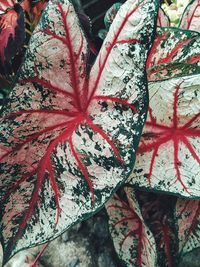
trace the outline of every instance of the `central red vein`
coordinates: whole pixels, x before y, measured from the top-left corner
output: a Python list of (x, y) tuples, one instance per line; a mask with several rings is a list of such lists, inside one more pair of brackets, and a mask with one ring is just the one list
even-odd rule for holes
[(75, 62), (76, 60), (74, 57), (73, 47), (71, 37), (70, 31), (67, 24), (67, 18), (66, 20), (69, 10), (65, 15), (65, 11), (64, 13), (61, 3), (58, 2), (58, 5), (62, 18), (64, 24), (64, 28), (66, 33), (66, 41), (68, 45), (67, 48), (69, 49), (70, 59), (70, 64), (71, 70), (70, 75), (73, 89), (75, 93), (75, 98), (79, 111), (82, 111), (82, 109), (80, 97), (80, 93), (78, 81), (78, 72), (76, 68)]
[[(96, 79), (94, 83), (94, 85), (91, 91), (90, 95), (88, 99), (88, 106), (96, 91), (101, 78), (103, 72), (105, 68), (106, 63), (111, 52), (113, 48), (116, 44), (118, 40), (119, 36), (127, 22), (130, 17), (131, 16), (136, 12), (139, 7), (141, 7), (141, 4), (137, 6), (129, 13), (128, 13), (124, 20), (120, 26), (114, 38), (109, 46), (108, 46), (105, 57), (103, 61), (100, 65), (98, 74)], [(101, 55), (100, 53), (99, 57), (101, 60)], [(123, 40), (119, 41), (122, 42), (122, 41)], [(126, 41), (125, 39), (124, 41)]]

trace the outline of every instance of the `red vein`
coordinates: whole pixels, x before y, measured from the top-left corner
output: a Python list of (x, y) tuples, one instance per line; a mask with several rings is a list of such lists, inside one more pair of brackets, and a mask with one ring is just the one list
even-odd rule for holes
[(66, 40), (66, 38), (59, 36), (51, 31), (50, 29), (41, 29), (37, 32), (41, 32), (51, 36), (56, 39), (62, 42), (62, 43), (66, 45), (67, 44), (68, 44)]
[(155, 117), (153, 116), (153, 112), (151, 106), (150, 108), (149, 106), (148, 111), (150, 118), (151, 122), (149, 123), (154, 123), (152, 124), (157, 125)]
[(189, 150), (194, 159), (200, 164), (200, 159), (198, 155), (196, 153), (193, 147), (189, 141), (185, 136), (182, 136), (181, 140), (186, 146)]
[(174, 95), (173, 110), (173, 126), (176, 130), (178, 123), (177, 112), (178, 98), (178, 94), (180, 87), (181, 84), (180, 83), (177, 87), (176, 85), (176, 89)]
[(3, 197), (2, 202), (3, 202), (9, 197), (11, 193), (15, 191), (21, 183), (23, 183), (27, 179), (35, 174), (36, 174), (37, 170), (38, 169), (34, 169), (33, 171), (26, 174), (22, 176), (23, 177), (16, 182), (12, 186), (7, 192), (5, 196)]
[(118, 150), (111, 139), (108, 136), (103, 130), (94, 124), (92, 120), (88, 117), (87, 116), (86, 120), (90, 128), (94, 130), (94, 131), (102, 136), (110, 146), (114, 152), (118, 160), (122, 163), (123, 163), (123, 161)]
[(131, 229), (124, 237), (122, 241), (121, 246), (122, 246), (128, 237), (132, 235), (137, 234), (138, 231), (136, 230)]
[(119, 224), (124, 223), (122, 222), (126, 222), (135, 218), (134, 217), (133, 214), (131, 217), (127, 217), (123, 218), (115, 223), (114, 226), (115, 227)]
[(49, 245), (49, 243), (48, 243), (44, 245), (42, 249), (39, 253), (35, 259), (35, 262), (34, 260), (33, 264), (30, 265), (30, 267), (37, 267), (38, 266), (37, 263), (39, 259), (42, 255)]
[(199, 62), (200, 60), (200, 56), (196, 55), (195, 56), (191, 58), (186, 62), (189, 64), (194, 64)]
[(195, 120), (199, 117), (200, 117), (200, 112), (198, 113), (183, 126), (179, 128), (181, 129), (184, 129), (190, 127)]
[(45, 160), (43, 163), (42, 160), (40, 166), (38, 169), (38, 173), (36, 181), (36, 185), (34, 187), (33, 193), (27, 209), (24, 212), (24, 217), (22, 221), (19, 225), (19, 227), (12, 244), (11, 248), (13, 248), (19, 238), (27, 226), (28, 220), (29, 222), (34, 212), (35, 206), (36, 205), (38, 201), (38, 197), (45, 177), (45, 171), (46, 167)]
[(159, 138), (158, 139), (156, 142), (151, 142), (146, 145), (140, 146), (137, 151), (139, 152), (137, 153), (143, 153), (149, 151), (150, 151), (156, 147), (158, 146), (158, 147), (171, 140), (171, 134), (167, 135), (163, 137)]
[(192, 21), (192, 20), (197, 9), (200, 5), (199, 6), (199, 1), (198, 3), (194, 9), (191, 16), (190, 17), (189, 21), (188, 22), (188, 27), (187, 28), (189, 29), (191, 25)]
[(61, 197), (57, 182), (55, 176), (54, 171), (52, 166), (52, 162), (49, 160), (47, 169), (49, 172), (49, 178), (52, 185), (53, 190), (54, 190), (55, 200), (57, 211), (57, 215), (56, 224), (57, 226), (58, 222), (61, 212), (60, 203), (60, 195)]
[(174, 143), (174, 166), (176, 173), (177, 179), (181, 184), (186, 192), (189, 194), (190, 194), (190, 193), (185, 185), (182, 180), (181, 177), (180, 171), (178, 166), (180, 163), (179, 159), (178, 158), (178, 141), (175, 135), (173, 139)]
[[(94, 85), (91, 91), (91, 93), (88, 100), (88, 106), (90, 102), (94, 95), (99, 83), (102, 76), (102, 74), (105, 68), (106, 63), (111, 52), (114, 46), (117, 42), (117, 40), (119, 37), (119, 36), (127, 22), (131, 15), (132, 16), (134, 14), (141, 5), (141, 4), (137, 6), (131, 11), (131, 12), (127, 14), (119, 28), (113, 40), (108, 47), (106, 51), (106, 54), (102, 63), (100, 66), (98, 74), (95, 81), (94, 80)], [(137, 42), (139, 41), (138, 39)], [(100, 56), (101, 58), (101, 55)]]
[(33, 78), (29, 78), (21, 81), (22, 82), (30, 82), (34, 83), (34, 82), (46, 88), (47, 88), (53, 92), (61, 93), (62, 94), (72, 99), (74, 99), (74, 94), (71, 93), (66, 91), (66, 90), (60, 88), (52, 85), (51, 83), (41, 79), (37, 76)]
[(155, 147), (152, 157), (150, 167), (148, 176), (148, 180), (151, 187), (151, 177), (153, 173), (153, 168), (155, 159), (157, 155), (159, 147), (159, 145)]
[(66, 34), (66, 39), (68, 44), (69, 54), (71, 64), (70, 65), (71, 69), (70, 76), (72, 84), (73, 89), (75, 93), (75, 98), (77, 106), (80, 111), (82, 111), (81, 101), (80, 99), (79, 84), (77, 83), (78, 79), (77, 71), (75, 63), (73, 47), (72, 43), (71, 36), (69, 28), (67, 24), (67, 15), (69, 11), (65, 14), (63, 9), (61, 3), (58, 2), (57, 4), (60, 11), (64, 26), (64, 27)]
[(57, 128), (66, 126), (68, 124), (65, 122), (63, 123), (62, 123), (52, 126), (48, 127), (43, 130), (32, 135), (21, 143), (16, 145), (13, 149), (9, 151), (0, 158), (0, 162), (6, 157), (12, 153), (13, 153), (20, 149), (26, 144), (32, 141), (41, 135), (48, 132), (53, 130)]
[(82, 173), (84, 177), (85, 178), (88, 185), (92, 194), (92, 202), (94, 205), (95, 199), (94, 190), (92, 181), (89, 176), (89, 174), (87, 170), (79, 158), (77, 153), (75, 149), (74, 148), (72, 137), (71, 136), (69, 142), (70, 148), (75, 159), (78, 165), (78, 166)]
[(165, 58), (161, 58), (158, 62), (157, 65), (162, 64), (168, 63), (173, 60), (173, 58), (182, 47), (187, 44), (191, 41), (191, 37), (190, 39), (185, 40), (181, 42), (174, 47), (170, 53), (169, 52)]
[(167, 32), (166, 32), (162, 35), (158, 35), (156, 39), (155, 39), (151, 49), (149, 55), (147, 59), (146, 66), (147, 69), (149, 69), (152, 63), (152, 59), (154, 54), (155, 54), (156, 50), (157, 49), (159, 44), (162, 40), (163, 38), (164, 40), (167, 34)]

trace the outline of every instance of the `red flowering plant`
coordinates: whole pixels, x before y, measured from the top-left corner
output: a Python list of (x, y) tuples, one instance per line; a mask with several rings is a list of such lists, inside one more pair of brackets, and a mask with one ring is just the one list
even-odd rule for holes
[(2, 110), (0, 126), (0, 165), (1, 239), (4, 256), (3, 265), (7, 262), (14, 254), (23, 249), (47, 242), (58, 236), (75, 223), (87, 218), (99, 210), (117, 189), (125, 182), (132, 172), (135, 160), (135, 156), (143, 126), (146, 119), (148, 107), (148, 97), (146, 67), (147, 56), (153, 41), (155, 33), (157, 13), (159, 6), (159, 2), (155, 0), (127, 0), (121, 8), (112, 24), (100, 51), (92, 67), (88, 69), (88, 61), (90, 48), (73, 6), (69, 0), (49, 0), (38, 24), (31, 37), (15, 86), (10, 95), (8, 103)]

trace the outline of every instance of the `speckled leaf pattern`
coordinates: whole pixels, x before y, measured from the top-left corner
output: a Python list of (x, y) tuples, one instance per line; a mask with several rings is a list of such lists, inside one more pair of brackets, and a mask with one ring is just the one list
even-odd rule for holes
[(200, 247), (200, 202), (196, 200), (192, 200), (178, 199), (176, 204), (175, 215), (175, 219), (177, 230), (178, 237), (179, 253), (179, 257), (180, 257), (185, 254), (192, 251), (194, 249)]
[(163, 27), (167, 27), (170, 26), (170, 21), (168, 17), (165, 13), (163, 9), (161, 8), (159, 8), (158, 16), (157, 21), (157, 26)]
[(45, 242), (59, 235), (71, 225), (88, 217), (95, 211), (100, 208), (117, 187), (123, 183), (132, 170), (135, 159), (135, 153), (147, 112), (148, 98), (145, 71), (145, 65), (147, 53), (152, 41), (156, 14), (158, 7), (157, 1), (148, 0), (142, 1), (128, 0), (121, 8), (112, 25), (89, 76), (86, 72), (87, 64), (87, 44), (72, 5), (68, 0), (57, 1), (53, 0), (48, 4), (32, 37), (26, 53), (26, 59), (21, 69), (18, 83), (12, 93), (10, 102), (4, 110), (1, 121), (0, 144), (0, 160), (1, 178), (0, 182), (1, 214), (2, 221), (1, 228), (4, 250), (4, 262), (21, 249)]
[(176, 28), (161, 28), (157, 30), (157, 35), (148, 57), (147, 64), (148, 80), (151, 81), (163, 80), (175, 77), (180, 77), (193, 74), (200, 73), (200, 67), (199, 63), (200, 59), (200, 34), (191, 31), (183, 30)]
[(147, 226), (144, 222), (140, 209), (139, 205), (136, 200), (133, 189), (127, 187), (125, 190), (127, 194), (128, 202), (121, 199), (116, 195), (109, 201), (106, 205), (107, 212), (109, 216), (109, 224), (111, 235), (113, 239), (114, 245), (120, 259), (124, 262), (125, 266), (130, 267), (134, 266), (137, 267), (152, 267), (156, 266), (157, 259), (156, 248), (155, 240), (151, 232)]
[(135, 185), (148, 188), (150, 190), (155, 190), (173, 193), (190, 198), (199, 198), (200, 196), (200, 132), (200, 92), (199, 88), (200, 84), (200, 75), (194, 75), (181, 78), (176, 78), (164, 81), (150, 83), (149, 88), (150, 98), (148, 118), (144, 128), (139, 147), (134, 171), (130, 177), (130, 182)]
[(200, 32), (200, 0), (194, 0), (190, 2), (186, 8), (182, 16), (179, 27), (185, 29), (187, 29)]

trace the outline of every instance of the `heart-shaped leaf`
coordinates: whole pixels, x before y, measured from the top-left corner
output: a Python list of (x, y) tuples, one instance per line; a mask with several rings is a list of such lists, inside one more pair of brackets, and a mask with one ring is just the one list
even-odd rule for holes
[(26, 53), (26, 59), (21, 69), (18, 83), (12, 93), (10, 102), (4, 110), (1, 121), (0, 143), (0, 160), (1, 178), (0, 182), (1, 196), (1, 229), (4, 251), (4, 263), (19, 250), (45, 242), (59, 235), (73, 224), (86, 218), (102, 206), (119, 185), (130, 175), (135, 159), (135, 152), (146, 116), (148, 103), (147, 82), (145, 71), (145, 66), (148, 50), (152, 41), (158, 5), (157, 1), (147, 0), (142, 1), (128, 0), (121, 8), (113, 23), (89, 75), (86, 73), (87, 65), (87, 44), (72, 5), (68, 0), (51, 0), (43, 13), (41, 20), (32, 37)]
[(176, 78), (164, 81), (153, 82), (149, 84), (150, 101), (149, 106), (149, 112), (140, 143), (139, 149), (134, 171), (130, 178), (132, 184), (147, 188), (151, 190), (163, 191), (172, 193), (190, 198), (200, 198), (200, 170), (199, 166), (200, 162), (200, 100), (200, 92), (199, 88), (200, 82), (200, 75), (193, 75), (180, 78)]
[(200, 35), (195, 32), (173, 28), (161, 28), (157, 30), (157, 35), (148, 57), (147, 64), (148, 80), (151, 81), (169, 79), (175, 77), (179, 77), (193, 74), (200, 73), (200, 67), (199, 63), (200, 57)]
[(141, 267), (153, 267), (157, 266), (157, 256), (155, 240), (150, 230), (144, 221), (142, 216), (138, 202), (136, 200), (133, 189), (127, 187), (125, 190), (127, 194), (128, 201), (127, 202), (123, 200), (116, 195), (109, 201), (106, 205), (107, 212), (109, 216), (109, 222), (110, 230), (113, 240), (116, 251), (118, 254), (119, 258), (123, 260), (124, 264), (128, 267), (132, 266)]
[(197, 31), (199, 32), (200, 30), (200, 0), (192, 0), (188, 5), (185, 10), (180, 21), (179, 27), (185, 29), (187, 29)]
[(179, 257), (180, 257), (189, 252), (190, 252), (196, 248), (200, 247), (200, 202), (198, 201), (190, 200), (178, 199), (176, 204), (175, 215), (175, 220), (177, 229), (179, 249)]

